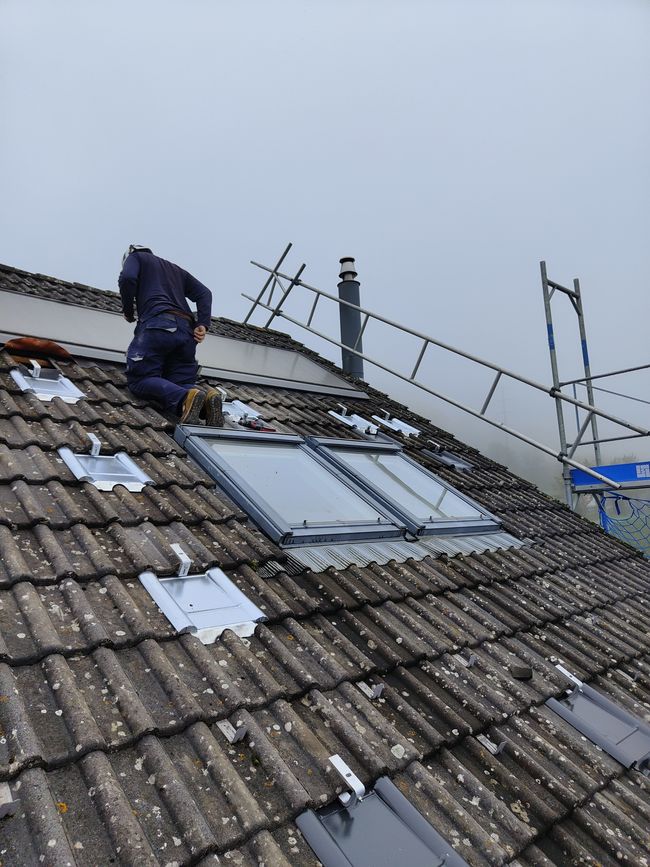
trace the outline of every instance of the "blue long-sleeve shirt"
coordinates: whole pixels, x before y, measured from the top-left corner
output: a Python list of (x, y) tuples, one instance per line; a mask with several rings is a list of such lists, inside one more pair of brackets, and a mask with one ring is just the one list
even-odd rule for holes
[[(210, 325), (212, 295), (209, 289), (190, 274), (175, 264), (147, 252), (136, 251), (130, 254), (125, 261), (118, 280), (124, 315), (131, 321), (134, 315), (134, 306), (140, 321), (145, 321), (153, 316), (165, 311), (173, 310), (194, 316), (197, 325), (204, 325), (207, 329)], [(196, 316), (187, 303), (188, 298), (196, 303)]]

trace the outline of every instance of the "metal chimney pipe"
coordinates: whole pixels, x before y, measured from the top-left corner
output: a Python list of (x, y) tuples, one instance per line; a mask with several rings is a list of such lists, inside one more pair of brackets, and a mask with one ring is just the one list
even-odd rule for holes
[[(341, 344), (363, 353), (362, 341), (360, 337), (361, 327), (361, 312), (340, 303), (339, 307), (340, 317)], [(360, 283), (356, 280), (357, 274), (354, 257), (342, 257), (340, 261), (340, 281), (338, 285), (339, 298), (360, 307)], [(342, 367), (343, 371), (362, 380), (364, 376), (363, 362), (362, 358), (342, 348)]]

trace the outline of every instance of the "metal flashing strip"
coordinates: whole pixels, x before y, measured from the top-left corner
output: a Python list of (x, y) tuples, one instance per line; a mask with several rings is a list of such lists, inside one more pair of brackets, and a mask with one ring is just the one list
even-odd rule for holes
[(386, 410), (381, 410), (382, 416), (375, 414), (371, 417), (381, 425), (388, 428), (393, 431), (403, 434), (406, 438), (413, 437), (418, 437), (420, 434), (420, 430), (413, 426), (396, 417), (391, 418), (390, 413)]
[(368, 794), (356, 776), (349, 784), (357, 783), (345, 806), (339, 801), (317, 811), (309, 810), (297, 817), (296, 824), (324, 867), (394, 867), (401, 864), (416, 867), (468, 867), (467, 863), (410, 802), (387, 777), (380, 778)]
[(650, 777), (650, 725), (633, 715), (598, 691), (582, 683), (559, 665), (557, 667), (575, 686), (567, 696), (560, 700), (549, 698), (546, 702), (547, 706), (594, 743), (627, 768), (635, 768)]
[(43, 369), (34, 361), (32, 374), (24, 367), (10, 371), (11, 376), (22, 391), (34, 394), (38, 399), (44, 402), (51, 402), (56, 396), (68, 404), (74, 404), (87, 396), (81, 391), (66, 377), (57, 370)]
[[(76, 454), (66, 447), (58, 449), (59, 455), (77, 479), (92, 484), (100, 491), (111, 491), (114, 487), (121, 485), (131, 492), (140, 492), (146, 484), (153, 484), (153, 480), (124, 452), (119, 452), (114, 455), (84, 454)], [(96, 451), (95, 445), (92, 451)]]
[(378, 426), (359, 415), (354, 413), (348, 414), (348, 410), (345, 405), (339, 404), (342, 410), (341, 414), (333, 410), (329, 410), (328, 414), (346, 426), (363, 434), (374, 436), (378, 434)]
[(160, 578), (149, 571), (140, 574), (139, 579), (163, 613), (179, 633), (191, 632), (205, 645), (214, 643), (224, 630), (229, 629), (241, 637), (247, 637), (253, 634), (257, 623), (267, 618), (262, 611), (248, 599), (225, 574), (220, 568), (213, 568), (204, 573)]
[(444, 449), (437, 450), (426, 448), (421, 451), (427, 458), (445, 466), (451, 467), (459, 471), (464, 471), (469, 472), (475, 467), (472, 463)]
[(328, 568), (346, 568), (351, 565), (363, 567), (372, 564), (385, 565), (391, 561), (401, 563), (410, 559), (421, 560), (428, 556), (436, 557), (443, 555), (452, 556), (520, 548), (524, 546), (523, 542), (506, 533), (489, 533), (465, 536), (454, 536), (424, 537), (414, 541), (409, 541), (397, 539), (373, 542), (302, 546), (293, 546), (287, 550), (289, 564), (297, 563), (316, 572), (324, 571)]

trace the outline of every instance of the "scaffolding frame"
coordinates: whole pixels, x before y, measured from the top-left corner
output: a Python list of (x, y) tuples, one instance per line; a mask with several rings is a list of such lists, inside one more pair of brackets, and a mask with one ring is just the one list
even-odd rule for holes
[[(251, 264), (269, 275), (257, 297), (241, 293), (252, 305), (243, 321), (247, 324), (258, 307), (271, 313), (264, 326), (268, 329), (276, 318), (282, 318), (339, 348), (355, 355), (390, 374), (518, 439), (561, 462), (563, 466), (563, 477), (570, 482), (570, 468), (580, 469), (612, 489), (621, 488), (619, 483), (577, 461), (573, 457), (587, 428), (591, 424), (593, 433), (596, 419), (600, 417), (632, 432), (634, 436), (650, 436), (649, 430), (617, 417), (595, 406), (592, 400), (588, 403), (563, 393), (557, 369), (557, 357), (554, 361), (553, 385), (548, 386), (488, 360), (472, 354), (360, 306), (344, 300), (303, 280), (301, 276), (306, 266), (302, 264), (293, 276), (279, 270), (292, 246), (288, 244), (282, 255), (273, 267), (251, 260)], [(513, 380), (549, 396), (554, 400), (561, 434), (559, 451), (486, 414), (498, 386), (504, 378)], [(495, 375), (480, 408), (476, 409), (434, 389), (416, 378), (429, 345), (435, 346), (492, 371)], [(380, 322), (418, 340), (418, 353), (409, 375), (401, 372), (357, 349), (368, 324), (373, 321)], [(348, 346), (311, 326), (318, 304), (322, 298), (357, 311), (362, 316), (360, 328), (353, 345)], [(302, 321), (286, 313), (283, 306), (296, 287), (315, 294), (307, 321)], [(588, 414), (574, 443), (567, 443), (563, 411), (564, 405), (570, 405)], [(550, 304), (551, 290), (567, 293), (582, 311), (579, 288), (571, 291), (546, 279)], [(566, 487), (568, 504), (573, 508), (573, 490)], [(278, 302), (273, 306), (273, 298), (276, 288), (281, 293)], [(587, 355), (586, 376), (591, 380)], [(593, 439), (598, 441), (598, 430), (596, 425)], [(268, 298), (263, 300), (264, 295), (268, 290)], [(581, 323), (584, 330), (584, 316)]]
[[(560, 450), (571, 458), (580, 446), (593, 446), (595, 466), (602, 465), (601, 448), (602, 443), (625, 441), (648, 435), (640, 432), (616, 437), (599, 437), (597, 415), (590, 410), (580, 422), (580, 408), (576, 406), (576, 437), (569, 442), (564, 415), (564, 406), (557, 396), (561, 389), (568, 386), (572, 387), (574, 397), (577, 397), (576, 386), (581, 385), (586, 388), (589, 405), (594, 405), (594, 394), (596, 390), (645, 403), (650, 401), (595, 386), (593, 381), (650, 368), (650, 363), (595, 375), (591, 373), (586, 327), (579, 278), (573, 278), (573, 290), (548, 278), (546, 261), (540, 261), (540, 270), (547, 330), (547, 336), (553, 384), (556, 394), (556, 412)], [(560, 382), (551, 301), (556, 291), (568, 298), (577, 318), (584, 377)], [(567, 505), (575, 510), (580, 496), (584, 493), (577, 489), (572, 480), (569, 467), (565, 461), (563, 465), (563, 481)], [(635, 483), (618, 481), (618, 489), (638, 487)], [(584, 441), (584, 435), (591, 426), (592, 439)]]

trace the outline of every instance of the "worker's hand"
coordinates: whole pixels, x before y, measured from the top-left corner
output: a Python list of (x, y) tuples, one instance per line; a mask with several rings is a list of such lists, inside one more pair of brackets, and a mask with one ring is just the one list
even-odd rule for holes
[(194, 338), (197, 343), (201, 343), (205, 338), (207, 329), (204, 325), (199, 325), (194, 329), (193, 334)]
[(127, 322), (132, 323), (135, 321), (135, 317), (133, 314), (130, 316), (126, 316), (128, 315), (124, 314), (124, 317)]

